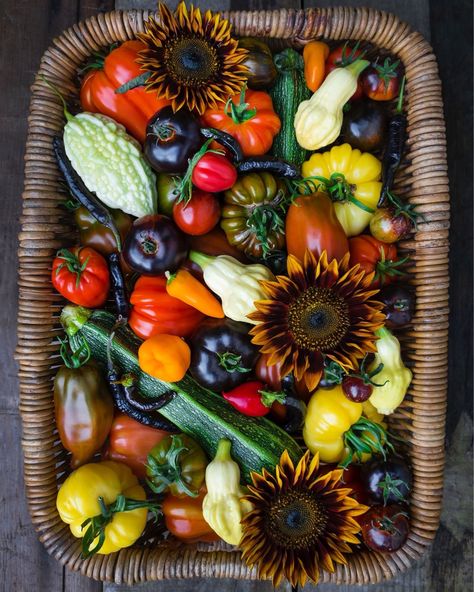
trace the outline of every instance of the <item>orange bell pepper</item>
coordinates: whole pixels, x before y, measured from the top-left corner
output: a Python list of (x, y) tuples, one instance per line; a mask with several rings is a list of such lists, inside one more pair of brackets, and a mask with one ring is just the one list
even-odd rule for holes
[(216, 318), (224, 318), (224, 314), (221, 303), (215, 297), (206, 286), (205, 286), (188, 271), (184, 269), (180, 269), (175, 274), (169, 275), (166, 286), (167, 293), (171, 296), (180, 300), (193, 307), (208, 316)]
[(160, 380), (167, 382), (176, 382), (182, 379), (185, 375), (190, 365), (191, 357), (191, 352), (189, 347), (184, 340), (177, 336), (165, 334), (159, 334), (150, 338), (143, 342), (138, 351), (138, 358), (140, 369), (144, 372)]
[(81, 105), (84, 110), (96, 113), (101, 113), (110, 117), (125, 126), (128, 132), (141, 142), (145, 141), (147, 121), (158, 111), (171, 103), (168, 99), (158, 97), (156, 92), (147, 92), (143, 86), (136, 87), (121, 94), (115, 92), (117, 88), (144, 73), (136, 62), (139, 52), (146, 47), (141, 41), (127, 41), (112, 51), (103, 59), (98, 59), (95, 69), (88, 73), (82, 81), (80, 96)]
[(206, 110), (201, 119), (204, 126), (212, 127), (226, 132), (233, 136), (240, 144), (245, 157), (263, 155), (269, 151), (273, 143), (273, 139), (280, 130), (281, 124), (280, 120), (273, 108), (273, 101), (267, 92), (247, 90), (244, 87), (239, 95), (234, 96), (222, 107)]
[(325, 77), (325, 63), (330, 51), (329, 47), (326, 43), (319, 41), (312, 41), (305, 46), (303, 52), (305, 78), (307, 87), (314, 92), (320, 87)]

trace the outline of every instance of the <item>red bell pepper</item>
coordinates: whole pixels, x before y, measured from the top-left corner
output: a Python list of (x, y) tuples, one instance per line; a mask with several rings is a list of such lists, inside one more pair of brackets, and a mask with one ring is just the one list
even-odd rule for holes
[(158, 97), (156, 92), (147, 92), (143, 86), (136, 87), (121, 94), (114, 91), (122, 85), (139, 76), (143, 73), (136, 61), (139, 51), (145, 49), (145, 45), (140, 41), (127, 41), (111, 51), (105, 58), (97, 61), (96, 68), (88, 73), (82, 81), (80, 96), (81, 105), (84, 110), (109, 116), (126, 127), (127, 131), (141, 142), (145, 141), (147, 121), (158, 111), (171, 103), (168, 99)]
[(272, 392), (266, 390), (266, 385), (259, 381), (251, 381), (240, 385), (230, 391), (222, 393), (224, 398), (236, 409), (245, 415), (254, 417), (263, 416), (268, 414), (274, 402), (284, 403), (286, 396), (284, 392)]
[(158, 334), (170, 334), (185, 338), (191, 334), (204, 317), (201, 312), (178, 299), (168, 295), (166, 288), (167, 278), (163, 276), (142, 276), (137, 280), (130, 298), (132, 308), (129, 319), (129, 325), (136, 335), (143, 339), (147, 339)]

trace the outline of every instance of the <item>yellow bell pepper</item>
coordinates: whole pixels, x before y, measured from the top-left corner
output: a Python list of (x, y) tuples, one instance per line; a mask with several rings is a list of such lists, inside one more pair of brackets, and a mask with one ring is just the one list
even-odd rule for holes
[[(391, 444), (387, 440), (385, 429), (377, 420), (363, 417), (364, 404), (351, 401), (344, 395), (341, 384), (328, 389), (322, 388), (317, 389), (310, 399), (307, 409), (303, 431), (304, 442), (308, 448), (314, 455), (318, 451), (321, 461), (330, 463), (341, 462), (342, 466), (346, 466), (355, 458), (363, 462), (369, 459), (372, 453), (377, 452), (385, 456), (385, 447), (391, 448)], [(369, 412), (373, 414), (373, 409), (366, 407)]]
[(238, 545), (242, 537), (241, 521), (243, 516), (253, 508), (251, 503), (242, 499), (246, 492), (240, 485), (240, 470), (238, 464), (230, 457), (231, 443), (228, 439), (221, 439), (218, 444), (217, 452), (213, 461), (207, 466), (205, 479), (206, 483), (207, 493), (203, 501), (202, 509), (204, 518), (211, 528), (226, 542), (233, 545)]
[(381, 162), (374, 156), (368, 153), (362, 153), (359, 149), (354, 149), (346, 143), (325, 152), (313, 154), (302, 166), (302, 174), (305, 179), (317, 178), (310, 181), (316, 187), (329, 193), (334, 203), (335, 213), (345, 232), (348, 237), (359, 235), (368, 225), (376, 209), (379, 200), (382, 185), (379, 180), (381, 175)]
[(382, 386), (374, 386), (372, 394), (369, 399), (370, 403), (376, 408), (378, 412), (387, 415), (393, 413), (396, 408), (402, 403), (412, 379), (412, 372), (403, 363), (401, 356), (401, 350), (399, 340), (385, 327), (375, 332), (379, 338), (376, 343), (377, 350), (372, 364), (370, 369), (373, 369), (383, 363), (383, 368), (376, 375), (377, 382)]
[(61, 519), (70, 526), (72, 534), (78, 538), (83, 538), (82, 550), (84, 558), (96, 553), (108, 554), (132, 545), (141, 535), (146, 523), (148, 509), (157, 510), (155, 506), (146, 500), (146, 493), (129, 467), (121, 463), (112, 461), (86, 464), (71, 473), (59, 490), (56, 503)]

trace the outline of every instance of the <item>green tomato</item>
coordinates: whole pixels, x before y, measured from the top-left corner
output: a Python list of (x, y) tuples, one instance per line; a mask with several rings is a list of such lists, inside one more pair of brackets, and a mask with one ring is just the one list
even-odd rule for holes
[(163, 173), (158, 175), (157, 187), (158, 201), (158, 212), (167, 216), (172, 217), (173, 207), (178, 198), (179, 194), (177, 188), (177, 184), (180, 180), (176, 175)]

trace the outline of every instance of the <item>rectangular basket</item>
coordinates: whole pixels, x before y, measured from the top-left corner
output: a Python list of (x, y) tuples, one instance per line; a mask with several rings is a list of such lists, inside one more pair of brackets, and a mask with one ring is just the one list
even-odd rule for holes
[[(444, 439), (447, 383), (449, 201), (442, 97), (436, 60), (427, 41), (392, 14), (361, 8), (321, 9), (223, 13), (233, 22), (235, 35), (263, 36), (282, 40), (282, 44), (300, 46), (311, 39), (360, 39), (385, 49), (402, 59), (407, 77), (408, 142), (405, 162), (397, 177), (397, 193), (406, 197), (424, 216), (415, 234), (401, 246), (412, 257), (411, 280), (417, 295), (416, 313), (411, 327), (401, 334), (405, 358), (414, 372), (413, 383), (403, 404), (390, 419), (390, 428), (406, 441), (413, 468), (414, 480), (411, 502), (411, 532), (404, 548), (388, 556), (364, 551), (351, 556), (347, 566), (337, 565), (335, 573), (321, 572), (321, 582), (356, 584), (373, 583), (400, 573), (423, 554), (437, 532), (440, 516), (444, 460)], [(95, 16), (66, 30), (43, 55), (32, 93), (26, 154), (22, 225), (19, 240), (19, 304), (17, 357), (19, 369), (26, 491), (33, 523), (48, 552), (69, 568), (99, 580), (130, 584), (167, 578), (202, 577), (256, 579), (258, 575), (243, 564), (238, 551), (224, 545), (181, 546), (167, 543), (154, 548), (133, 547), (108, 556), (99, 555), (83, 561), (80, 556), (80, 543), (60, 519), (55, 506), (58, 485), (64, 478), (68, 457), (60, 443), (54, 421), (52, 380), (59, 364), (57, 338), (61, 331), (58, 319), (64, 301), (51, 287), (50, 276), (51, 263), (56, 250), (69, 242), (73, 229), (59, 203), (64, 197), (52, 149), (52, 139), (65, 125), (62, 107), (58, 99), (38, 76), (43, 75), (57, 86), (68, 101), (77, 98), (76, 68), (94, 51), (113, 42), (130, 39), (143, 29), (149, 11), (117, 11)]]

